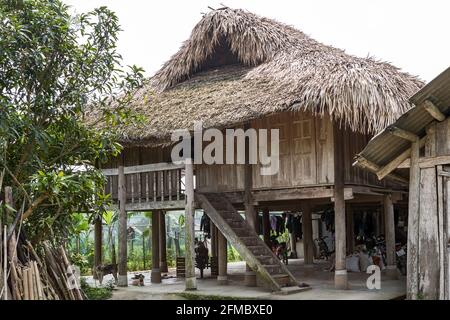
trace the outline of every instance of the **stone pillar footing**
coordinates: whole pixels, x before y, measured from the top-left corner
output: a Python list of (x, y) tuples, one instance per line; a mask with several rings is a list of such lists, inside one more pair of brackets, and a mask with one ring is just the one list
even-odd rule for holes
[(189, 277), (185, 279), (185, 291), (193, 291), (197, 290), (196, 277)]
[(347, 270), (336, 270), (335, 273), (335, 289), (340, 290), (345, 290), (349, 289), (348, 284)]
[(118, 275), (118, 279), (117, 286), (122, 287), (127, 287), (128, 285), (128, 276), (126, 275)]

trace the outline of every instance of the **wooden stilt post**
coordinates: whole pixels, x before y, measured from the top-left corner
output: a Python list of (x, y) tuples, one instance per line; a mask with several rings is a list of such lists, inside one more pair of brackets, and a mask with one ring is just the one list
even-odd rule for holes
[(269, 248), (270, 248), (271, 245), (270, 240), (270, 212), (268, 208), (267, 207), (263, 209), (263, 216), (262, 220), (263, 228), (263, 233), (264, 241)]
[(152, 259), (151, 282), (154, 283), (161, 283), (160, 257), (160, 224), (161, 212), (158, 210), (154, 210), (152, 213)]
[[(249, 139), (245, 139), (245, 154), (244, 177), (244, 199), (245, 213), (245, 217), (252, 229), (256, 230), (256, 213), (255, 208), (253, 202), (252, 190), (253, 182), (252, 165), (250, 163), (250, 150)], [(246, 263), (245, 282), (246, 286), (256, 286), (256, 273)], [(244, 131), (250, 128), (249, 124), (244, 125)]]
[(102, 220), (101, 216), (94, 220), (94, 270), (93, 275), (94, 279), (97, 279), (97, 275), (95, 271), (97, 266), (101, 265), (102, 263)]
[(212, 221), (211, 222), (210, 228), (211, 230), (211, 257), (217, 257), (217, 251), (218, 253), (217, 246), (217, 235), (216, 235), (218, 231), (217, 227), (214, 225)]
[(352, 205), (348, 204), (347, 206), (346, 204), (346, 231), (347, 237), (346, 241), (347, 247), (347, 252), (349, 253), (353, 253), (354, 249), (354, 241), (355, 243), (354, 234), (353, 209)]
[(385, 231), (386, 251), (387, 268), (386, 273), (387, 277), (391, 279), (398, 279), (398, 273), (396, 263), (395, 236), (395, 232), (394, 209), (392, 199), (392, 195), (388, 194), (383, 196), (384, 210)]
[(195, 212), (194, 201), (194, 177), (193, 179), (194, 172), (193, 167), (193, 163), (191, 158), (187, 158), (185, 161), (185, 186), (186, 200), (185, 215), (186, 213), (185, 224), (186, 235), (185, 242), (186, 253), (185, 260), (185, 290), (196, 290), (197, 287), (195, 273), (195, 255), (194, 240), (195, 236), (194, 225), (194, 216)]
[(343, 290), (348, 289), (348, 283), (346, 265), (346, 219), (344, 193), (344, 155), (343, 151), (344, 147), (343, 134), (343, 129), (339, 128), (338, 124), (334, 121), (334, 133), (333, 131), (334, 139), (334, 201), (335, 223), (335, 288)]
[(160, 271), (163, 272), (168, 272), (167, 259), (166, 238), (166, 220), (165, 218), (166, 216), (164, 212), (160, 212), (160, 219), (159, 223), (160, 227), (159, 234), (160, 232)]
[(411, 154), (410, 177), (409, 194), (408, 217), (408, 228), (407, 261), (407, 299), (418, 299), (418, 261), (419, 225), (419, 212), (420, 180), (420, 169), (418, 164), (420, 151), (419, 141), (411, 143)]
[(227, 241), (223, 234), (219, 231), (217, 229), (218, 233), (217, 232), (218, 240), (218, 255), (219, 253), (218, 260), (219, 273), (217, 278), (218, 282), (218, 284), (222, 285), (226, 285), (228, 283), (227, 272)]
[(217, 233), (219, 232), (217, 228), (211, 220), (210, 231), (211, 229), (211, 253), (210, 251), (211, 259), (211, 276), (213, 277), (217, 277), (218, 275), (218, 237)]
[(304, 264), (309, 266), (313, 264), (314, 254), (314, 245), (312, 237), (312, 216), (310, 204), (308, 201), (302, 202), (302, 225), (303, 233), (304, 255)]
[(291, 249), (291, 254), (290, 258), (297, 259), (298, 255), (297, 254), (297, 238), (295, 233), (293, 232), (289, 234)]
[(128, 285), (127, 266), (127, 214), (125, 209), (126, 199), (126, 185), (123, 162), (123, 157), (122, 162), (118, 168), (118, 186), (119, 208), (118, 233), (119, 241), (119, 245), (118, 282), (118, 286), (126, 287)]

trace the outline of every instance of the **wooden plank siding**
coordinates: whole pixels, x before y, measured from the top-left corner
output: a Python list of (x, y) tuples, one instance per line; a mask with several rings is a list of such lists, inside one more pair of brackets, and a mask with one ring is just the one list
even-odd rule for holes
[[(278, 174), (271, 176), (264, 176), (260, 174), (261, 165), (253, 165), (253, 190), (260, 190), (325, 185), (330, 185), (334, 184), (333, 151), (333, 123), (328, 116), (320, 117), (304, 112), (284, 112), (256, 120), (251, 122), (251, 127), (257, 129), (279, 129), (280, 143), (279, 142), (280, 166)], [(239, 165), (224, 165), (196, 165), (197, 190), (205, 192), (220, 192), (243, 191), (243, 167)], [(379, 181), (374, 174), (352, 166), (354, 156), (363, 149), (371, 137), (344, 129), (345, 179), (346, 184), (382, 187), (392, 186), (383, 181)], [(270, 142), (270, 133), (268, 137)]]
[[(270, 155), (270, 129), (279, 129), (280, 142), (279, 146), (280, 158), (280, 166), (277, 174), (270, 176), (264, 176), (260, 174), (261, 165), (257, 164), (252, 166), (253, 178), (253, 190), (262, 190), (320, 186), (332, 186), (334, 182), (333, 124), (328, 115), (321, 117), (305, 112), (283, 112), (255, 120), (250, 123), (251, 128), (260, 129), (268, 129), (269, 151)], [(244, 187), (244, 165), (238, 165), (218, 164), (214, 165), (195, 165), (196, 183), (196, 189), (201, 192), (225, 192), (242, 191)], [(135, 201), (164, 197), (168, 200), (169, 195), (174, 195), (176, 190), (181, 187), (179, 177), (172, 172), (170, 178), (168, 172), (160, 173), (149, 172), (133, 174), (126, 177), (127, 199)], [(352, 166), (354, 156), (363, 149), (369, 140), (369, 136), (344, 129), (345, 184), (381, 187), (387, 187), (391, 186), (390, 182), (379, 181), (374, 174)], [(157, 148), (135, 147), (126, 147), (124, 151), (124, 166), (129, 166), (167, 162), (171, 162), (170, 153), (171, 147)], [(111, 190), (113, 198), (117, 199), (117, 176), (112, 176), (106, 187), (107, 192)], [(117, 168), (118, 162), (114, 160), (103, 168)], [(226, 155), (226, 150), (224, 145), (224, 162)], [(235, 140), (235, 161), (237, 156)], [(205, 147), (210, 142), (204, 142)], [(166, 187), (161, 189), (161, 183)]]

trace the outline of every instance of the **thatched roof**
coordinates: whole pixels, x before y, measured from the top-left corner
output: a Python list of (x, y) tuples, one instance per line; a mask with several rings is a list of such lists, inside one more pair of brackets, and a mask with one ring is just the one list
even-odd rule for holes
[(306, 110), (321, 115), (325, 113), (356, 131), (368, 133), (374, 133), (380, 131), (411, 107), (408, 98), (424, 84), (416, 78), (387, 63), (368, 58), (360, 58), (347, 54), (341, 50), (319, 43), (295, 28), (242, 10), (224, 8), (207, 13), (194, 28), (190, 37), (170, 60), (166, 62), (144, 88), (136, 92), (131, 106), (149, 120), (145, 126), (123, 128), (123, 142), (143, 145), (166, 141), (174, 129), (186, 128), (192, 129), (193, 121), (203, 120), (205, 127), (225, 127), (281, 111)]

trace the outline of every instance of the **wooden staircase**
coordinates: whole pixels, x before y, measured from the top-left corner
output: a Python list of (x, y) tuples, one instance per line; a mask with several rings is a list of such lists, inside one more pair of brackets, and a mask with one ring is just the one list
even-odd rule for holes
[(284, 294), (294, 293), (309, 289), (307, 286), (301, 286), (295, 278), (287, 268), (276, 256), (237, 211), (226, 197), (217, 193), (196, 193), (196, 200), (203, 209), (218, 228), (246, 262), (260, 277), (265, 282), (271, 290), (277, 293)]

